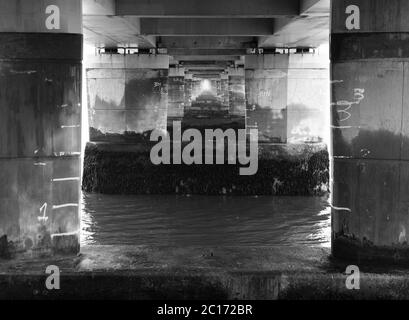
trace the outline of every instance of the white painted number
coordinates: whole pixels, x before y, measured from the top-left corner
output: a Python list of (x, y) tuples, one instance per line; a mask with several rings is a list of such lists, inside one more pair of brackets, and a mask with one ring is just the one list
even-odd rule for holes
[(45, 13), (49, 15), (47, 18), (45, 23), (48, 30), (54, 30), (52, 29), (59, 30), (60, 28), (60, 10), (58, 6), (54, 5), (49, 5), (48, 7), (47, 5), (46, 11)]
[(347, 30), (359, 30), (360, 28), (360, 9), (358, 6), (354, 5), (350, 5), (346, 8), (346, 12), (345, 13), (349, 15), (346, 20), (346, 26)]

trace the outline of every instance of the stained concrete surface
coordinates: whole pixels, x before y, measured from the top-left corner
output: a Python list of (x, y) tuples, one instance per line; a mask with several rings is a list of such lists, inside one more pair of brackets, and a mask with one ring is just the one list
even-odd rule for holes
[[(106, 246), (84, 246), (80, 255), (33, 260), (28, 257), (21, 257), (16, 260), (2, 260), (0, 264), (0, 298), (5, 299), (186, 299), (260, 299), (264, 300), (281, 299), (409, 299), (409, 275), (407, 270), (392, 270), (389, 265), (386, 269), (361, 266), (361, 289), (354, 291), (347, 290), (345, 284), (347, 276), (344, 274), (348, 261), (341, 262), (331, 259), (329, 249), (314, 247), (188, 247), (182, 248), (166, 247)], [(48, 265), (57, 265), (61, 271), (61, 289), (53, 291), (45, 290), (45, 270)]]

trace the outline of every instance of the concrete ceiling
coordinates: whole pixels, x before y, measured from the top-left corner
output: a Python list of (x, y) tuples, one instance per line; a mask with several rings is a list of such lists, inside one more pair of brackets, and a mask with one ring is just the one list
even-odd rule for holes
[(127, 46), (142, 48), (153, 48), (159, 46), (174, 49), (175, 54), (183, 54), (183, 48), (188, 55), (202, 51), (207, 56), (206, 48), (211, 53), (216, 54), (218, 49), (223, 55), (223, 48), (232, 54), (235, 49), (238, 55), (242, 54), (244, 49), (258, 47), (268, 48), (281, 47), (316, 47), (328, 40), (329, 30), (329, 18), (330, 0), (192, 0), (84, 0), (84, 32), (86, 42), (96, 46), (105, 47)]
[(316, 47), (329, 41), (329, 24), (330, 0), (162, 0), (83, 0), (84, 20), (84, 36), (87, 44), (97, 47), (129, 47), (143, 49), (163, 48), (171, 57), (171, 64), (183, 64), (187, 71), (198, 75), (207, 73), (211, 76), (230, 66), (243, 65), (242, 57), (247, 54), (249, 49), (260, 48), (268, 49), (279, 48), (307, 48)]

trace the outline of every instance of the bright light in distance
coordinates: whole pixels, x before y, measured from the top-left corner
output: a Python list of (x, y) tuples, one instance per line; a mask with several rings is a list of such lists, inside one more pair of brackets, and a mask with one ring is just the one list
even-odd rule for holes
[(209, 80), (203, 80), (201, 83), (201, 89), (202, 93), (204, 91), (210, 91), (211, 89), (211, 84)]

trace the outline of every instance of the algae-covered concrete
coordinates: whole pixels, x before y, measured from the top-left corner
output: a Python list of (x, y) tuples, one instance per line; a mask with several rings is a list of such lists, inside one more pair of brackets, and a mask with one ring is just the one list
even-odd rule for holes
[(324, 145), (260, 146), (257, 173), (253, 176), (239, 176), (239, 165), (169, 165), (153, 165), (150, 158), (150, 151), (151, 145), (141, 143), (137, 145), (129, 145), (113, 146), (109, 144), (87, 144), (84, 164), (83, 191), (113, 194), (182, 194), (229, 195), (320, 195), (328, 191), (329, 179), (329, 159), (328, 152)]

